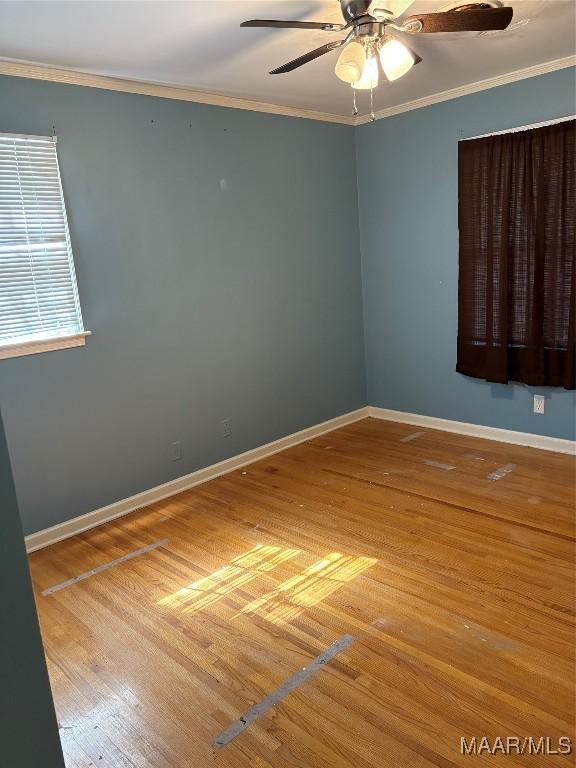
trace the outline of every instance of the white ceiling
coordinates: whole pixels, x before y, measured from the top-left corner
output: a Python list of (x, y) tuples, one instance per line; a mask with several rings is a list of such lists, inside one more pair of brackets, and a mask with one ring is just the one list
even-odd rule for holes
[[(270, 76), (267, 71), (324, 43), (341, 37), (341, 33), (301, 30), (240, 29), (240, 21), (253, 18), (297, 19), (341, 22), (338, 0), (293, 0), (280, 2), (232, 0), (206, 0), (202, 2), (121, 0), (116, 2), (88, 0), (51, 1), (0, 0), (0, 58), (184, 87), (291, 107), (348, 115), (351, 109), (351, 89), (335, 77), (333, 69), (339, 51), (334, 51), (289, 74)], [(397, 83), (381, 85), (375, 93), (375, 109), (379, 110), (513, 71), (575, 54), (574, 0), (510, 0), (506, 4), (514, 7), (513, 26), (507, 31), (482, 35), (475, 34), (410, 36), (410, 44), (423, 57), (423, 62)], [(407, 13), (440, 10), (449, 0), (414, 0)], [(361, 93), (359, 106), (362, 115), (368, 112), (368, 96)], [(408, 6), (408, 0), (380, 0), (375, 7), (401, 2)]]

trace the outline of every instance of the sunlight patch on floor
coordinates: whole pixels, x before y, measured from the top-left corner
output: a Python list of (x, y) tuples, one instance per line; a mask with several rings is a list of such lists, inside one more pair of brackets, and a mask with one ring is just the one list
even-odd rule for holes
[(159, 601), (159, 605), (172, 608), (178, 607), (182, 609), (184, 613), (194, 613), (214, 604), (224, 597), (246, 585), (263, 573), (268, 572), (299, 554), (301, 550), (284, 548), (275, 546), (258, 545), (247, 552), (231, 560), (229, 564), (219, 569), (210, 575), (192, 583)]
[(270, 621), (277, 624), (291, 621), (305, 609), (316, 605), (376, 563), (376, 558), (349, 556), (334, 552), (305, 569), (302, 573), (283, 582), (274, 590), (246, 605), (240, 614), (258, 614)]

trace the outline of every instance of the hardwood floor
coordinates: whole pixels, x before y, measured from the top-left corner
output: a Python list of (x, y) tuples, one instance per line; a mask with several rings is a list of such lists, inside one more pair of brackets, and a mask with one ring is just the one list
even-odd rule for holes
[[(553, 748), (560, 736), (574, 737), (574, 459), (568, 456), (368, 418), (31, 555), (33, 580), (68, 768), (201, 768), (205, 766), (273, 768), (411, 768), (463, 766), (572, 765), (573, 755), (461, 754), (461, 740), (514, 736), (548, 737)], [(346, 633), (355, 641), (222, 749), (210, 745), (219, 733)], [(169, 543), (45, 597), (41, 591), (163, 538)], [(508, 463), (516, 467), (496, 481), (486, 476)], [(401, 439), (417, 432), (424, 433), (407, 443)]]

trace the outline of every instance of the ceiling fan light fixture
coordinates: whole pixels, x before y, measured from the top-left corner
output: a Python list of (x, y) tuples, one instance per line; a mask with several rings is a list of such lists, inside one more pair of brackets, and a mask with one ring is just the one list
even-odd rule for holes
[(353, 41), (345, 46), (339, 56), (335, 68), (335, 73), (339, 79), (349, 84), (353, 84), (361, 79), (362, 74), (366, 61), (366, 51), (364, 46), (360, 43)]
[(387, 38), (380, 47), (379, 54), (382, 68), (386, 77), (390, 82), (400, 78), (404, 75), (413, 67), (416, 62), (414, 55), (405, 45), (395, 38)]
[[(514, 8), (504, 5), (505, 0), (451, 0), (448, 11), (423, 12), (408, 16), (403, 15), (413, 0), (340, 0), (341, 9), (344, 23), (259, 19), (243, 22), (240, 26), (247, 27), (290, 29), (307, 29), (345, 32), (344, 38), (333, 40), (290, 61), (270, 71), (271, 76), (288, 73), (336, 49), (342, 49), (335, 67), (336, 76), (356, 89), (372, 91), (378, 85), (380, 68), (385, 79), (392, 81), (399, 79), (423, 59), (418, 54), (395, 37), (388, 35), (388, 28), (412, 35), (446, 33), (479, 32), (483, 34), (504, 30), (510, 27), (514, 14)], [(388, 7), (378, 7), (384, 2)]]
[(352, 88), (359, 90), (368, 90), (375, 89), (378, 85), (378, 62), (375, 54), (374, 53), (366, 59), (360, 79), (352, 83)]

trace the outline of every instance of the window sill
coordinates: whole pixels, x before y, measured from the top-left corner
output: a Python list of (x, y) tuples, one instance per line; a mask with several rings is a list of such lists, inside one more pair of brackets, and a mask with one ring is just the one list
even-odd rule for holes
[(73, 335), (54, 337), (46, 339), (4, 344), (0, 344), (0, 359), (43, 353), (50, 351), (76, 347), (84, 346), (87, 336), (91, 335), (91, 332), (82, 332)]

